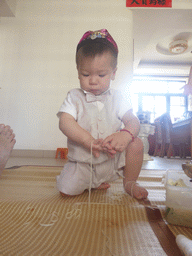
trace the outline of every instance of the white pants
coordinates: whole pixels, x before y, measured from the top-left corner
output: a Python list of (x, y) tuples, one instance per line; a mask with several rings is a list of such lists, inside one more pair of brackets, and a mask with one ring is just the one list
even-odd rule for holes
[[(77, 195), (83, 193), (84, 190), (89, 188), (90, 184), (91, 168), (90, 164), (86, 163), (68, 161), (65, 165), (60, 175), (56, 177), (57, 181), (57, 186), (59, 191), (65, 194), (72, 195)], [(106, 182), (110, 182), (115, 180), (123, 175), (121, 168), (125, 166), (125, 152), (122, 153), (117, 153), (113, 159), (109, 158), (109, 160), (102, 163), (93, 165), (92, 179), (92, 183), (91, 188), (95, 188), (99, 187), (102, 183)]]

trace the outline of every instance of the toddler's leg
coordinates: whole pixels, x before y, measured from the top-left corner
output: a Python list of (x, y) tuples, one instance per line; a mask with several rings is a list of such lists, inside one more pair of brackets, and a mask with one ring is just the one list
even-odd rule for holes
[(124, 168), (124, 177), (123, 181), (124, 187), (126, 192), (132, 196), (138, 199), (142, 199), (147, 198), (148, 194), (147, 190), (144, 188), (138, 185), (136, 182), (141, 170), (143, 159), (143, 144), (140, 138), (135, 138), (134, 142), (130, 143), (127, 148), (126, 151), (126, 164)]
[(9, 126), (4, 126), (2, 123), (0, 126), (0, 176), (1, 174), (1, 173), (5, 167), (6, 164), (12, 150), (16, 141), (14, 138), (16, 136), (13, 133), (13, 132)]
[[(106, 183), (102, 183), (99, 187), (92, 189), (95, 190), (93, 189), (98, 190), (105, 190), (109, 188), (110, 188), (110, 184)], [(61, 192), (59, 193), (63, 196), (74, 196), (72, 195), (68, 195)]]

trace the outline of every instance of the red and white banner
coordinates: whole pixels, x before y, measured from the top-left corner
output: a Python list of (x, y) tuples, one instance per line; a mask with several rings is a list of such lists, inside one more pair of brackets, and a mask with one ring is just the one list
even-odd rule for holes
[(153, 8), (171, 8), (172, 6), (172, 0), (126, 0), (126, 7), (143, 7), (141, 8), (145, 7), (150, 8), (148, 7)]

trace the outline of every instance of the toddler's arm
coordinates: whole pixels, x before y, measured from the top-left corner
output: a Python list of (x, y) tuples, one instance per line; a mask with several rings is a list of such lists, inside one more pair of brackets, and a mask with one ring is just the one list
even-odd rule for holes
[[(138, 136), (140, 129), (140, 122), (138, 118), (133, 114), (132, 110), (130, 110), (126, 112), (122, 119), (123, 122), (125, 126), (125, 129), (129, 130), (134, 136), (136, 138)], [(131, 134), (130, 137), (132, 140)]]
[[(103, 141), (102, 145), (105, 149), (109, 151), (113, 149), (114, 150), (120, 152), (124, 151), (128, 145), (132, 140), (132, 136), (127, 132), (125, 131), (121, 131), (123, 132), (118, 132), (113, 134), (109, 136)], [(137, 117), (133, 114), (131, 110), (130, 110), (126, 112), (122, 119), (123, 122), (125, 126), (124, 129), (126, 129), (132, 133), (135, 138), (136, 138), (139, 132), (140, 128), (140, 123)]]
[(93, 155), (98, 158), (100, 154), (99, 151), (102, 151), (101, 142), (104, 140), (95, 140), (90, 133), (81, 127), (76, 121), (73, 116), (67, 113), (63, 112), (60, 117), (59, 122), (59, 127), (62, 132), (71, 140), (77, 143), (90, 150), (91, 148), (91, 144), (93, 141), (92, 147), (93, 151)]

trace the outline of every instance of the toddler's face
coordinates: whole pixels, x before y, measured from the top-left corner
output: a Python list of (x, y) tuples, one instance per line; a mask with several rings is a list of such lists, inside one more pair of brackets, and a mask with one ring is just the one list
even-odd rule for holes
[(80, 81), (80, 85), (83, 90), (93, 93), (95, 95), (99, 95), (107, 90), (110, 86), (110, 82), (115, 79), (116, 68), (112, 67), (112, 57), (111, 53), (107, 52), (105, 52), (101, 55), (97, 55), (93, 58), (94, 57), (86, 57), (82, 58), (78, 66), (78, 77)]

